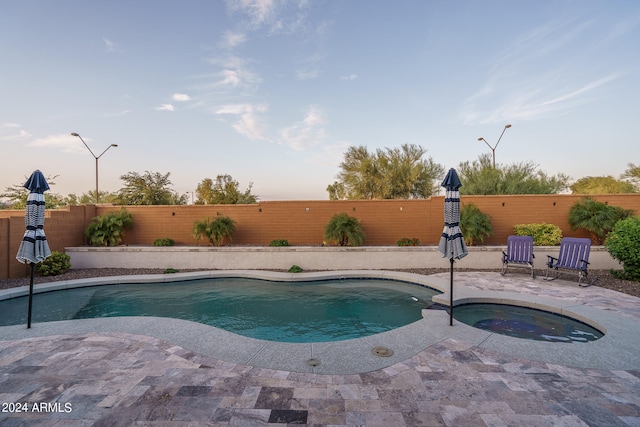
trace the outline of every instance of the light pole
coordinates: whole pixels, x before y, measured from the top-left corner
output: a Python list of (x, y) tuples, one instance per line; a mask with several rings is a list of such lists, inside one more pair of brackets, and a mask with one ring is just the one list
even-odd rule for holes
[(90, 148), (79, 134), (74, 132), (71, 135), (79, 138), (95, 159), (95, 179), (96, 183), (95, 188), (96, 200), (96, 204), (100, 203), (99, 202), (99, 198), (98, 175), (98, 162), (99, 158), (103, 155), (112, 147), (117, 147), (117, 144), (112, 144), (105, 149), (100, 155), (96, 156)]
[(513, 125), (510, 124), (506, 124), (495, 146), (491, 146), (483, 137), (478, 138), (478, 141), (484, 141), (489, 147), (492, 151), (493, 163), (493, 167), (495, 170), (495, 151), (505, 131)]

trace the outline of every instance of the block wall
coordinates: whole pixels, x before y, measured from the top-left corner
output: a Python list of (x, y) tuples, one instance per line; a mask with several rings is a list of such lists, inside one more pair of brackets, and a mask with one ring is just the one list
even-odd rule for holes
[[(418, 238), (423, 245), (436, 245), (442, 232), (444, 196), (422, 200), (299, 201), (275, 201), (249, 205), (130, 206), (125, 208), (134, 215), (134, 228), (126, 232), (122, 244), (137, 245), (150, 245), (157, 238), (173, 238), (177, 245), (193, 245), (192, 229), (194, 222), (224, 214), (236, 220), (237, 231), (233, 235), (232, 245), (267, 245), (273, 239), (286, 239), (293, 245), (321, 245), (323, 241), (323, 228), (332, 215), (344, 212), (361, 220), (365, 234), (365, 245), (394, 245), (401, 237)], [(508, 235), (512, 234), (514, 225), (522, 223), (550, 223), (561, 227), (564, 236), (589, 237), (588, 233), (582, 230), (572, 231), (568, 223), (568, 213), (571, 206), (584, 197), (580, 195), (511, 195), (507, 196), (461, 196), (462, 205), (473, 203), (483, 212), (491, 216), (494, 235), (484, 240), (486, 245), (504, 245)], [(92, 218), (121, 207), (108, 205), (82, 205), (59, 210), (46, 211), (45, 230), (51, 250), (63, 251), (65, 247), (85, 245), (84, 231)], [(24, 232), (24, 211), (0, 211), (0, 280), (22, 277), (28, 273), (28, 268), (16, 261), (15, 257)], [(640, 194), (592, 196), (596, 200), (633, 210), (640, 215)], [(202, 240), (198, 244), (208, 244)]]

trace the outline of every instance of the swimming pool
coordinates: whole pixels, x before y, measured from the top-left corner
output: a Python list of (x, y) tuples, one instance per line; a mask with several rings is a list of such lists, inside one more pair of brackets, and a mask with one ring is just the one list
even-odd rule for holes
[[(86, 287), (35, 294), (33, 302), (33, 322), (42, 322), (75, 319), (126, 316), (150, 316), (169, 317), (195, 321), (249, 337), (272, 341), (293, 342), (313, 342), (336, 341), (367, 336), (397, 328), (422, 319), (421, 310), (432, 305), (431, 298), (441, 292), (422, 286), (394, 280), (362, 279), (348, 279), (301, 282), (281, 282), (242, 278), (217, 278), (166, 283), (126, 284)], [(26, 323), (27, 297), (0, 301), (0, 327)]]
[(541, 341), (572, 343), (580, 343), (594, 341), (605, 335), (598, 330), (584, 323), (566, 316), (532, 308), (504, 304), (488, 303), (472, 303), (454, 307), (454, 317), (459, 321), (476, 328), (509, 336)]

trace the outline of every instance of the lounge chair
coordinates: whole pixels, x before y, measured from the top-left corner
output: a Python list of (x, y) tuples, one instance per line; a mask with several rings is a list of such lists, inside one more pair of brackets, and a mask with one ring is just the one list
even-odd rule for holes
[(519, 236), (509, 235), (507, 241), (506, 253), (503, 250), (502, 267), (501, 273), (504, 277), (510, 264), (519, 267), (531, 268), (531, 275), (534, 280), (536, 276), (534, 268), (533, 260), (535, 257), (533, 251), (533, 243), (534, 241), (532, 236)]
[[(548, 256), (547, 269), (545, 280), (553, 280), (559, 276), (559, 270), (567, 270), (577, 272), (578, 276), (578, 282), (579, 286), (590, 286), (591, 283), (583, 285), (582, 280), (587, 279), (588, 273), (589, 257), (591, 244), (591, 240), (587, 238), (570, 238), (562, 238), (558, 257)], [(552, 269), (556, 270), (555, 278), (549, 279), (549, 273)]]

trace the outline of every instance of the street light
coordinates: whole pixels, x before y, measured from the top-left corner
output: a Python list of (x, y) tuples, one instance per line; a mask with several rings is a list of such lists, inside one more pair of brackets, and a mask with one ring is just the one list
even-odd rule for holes
[(96, 186), (95, 184), (96, 204), (100, 203), (99, 202), (99, 198), (98, 179), (98, 162), (99, 158), (103, 155), (112, 147), (117, 147), (117, 144), (112, 144), (105, 149), (100, 155), (96, 156), (90, 148), (79, 134), (74, 132), (75, 133), (71, 133), (72, 136), (80, 138), (80, 139), (95, 159), (95, 169), (96, 171), (95, 176)]
[(489, 147), (492, 151), (493, 163), (493, 167), (495, 170), (495, 151), (505, 131), (513, 125), (510, 124), (506, 124), (495, 146), (491, 146), (483, 137), (478, 138), (478, 141), (484, 141)]

